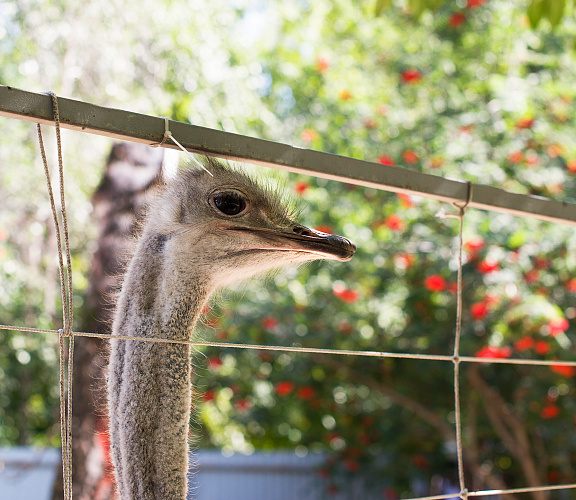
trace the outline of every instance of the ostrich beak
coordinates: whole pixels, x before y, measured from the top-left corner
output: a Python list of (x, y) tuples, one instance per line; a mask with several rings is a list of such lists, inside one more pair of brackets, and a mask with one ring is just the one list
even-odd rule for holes
[(311, 253), (318, 254), (325, 258), (336, 260), (344, 262), (351, 260), (356, 250), (356, 246), (347, 238), (322, 232), (295, 223), (292, 232), (269, 229), (245, 227), (229, 227), (226, 229), (237, 232), (245, 232), (254, 233), (264, 237), (264, 238), (273, 240), (281, 245), (272, 247), (270, 249), (279, 249), (301, 251)]

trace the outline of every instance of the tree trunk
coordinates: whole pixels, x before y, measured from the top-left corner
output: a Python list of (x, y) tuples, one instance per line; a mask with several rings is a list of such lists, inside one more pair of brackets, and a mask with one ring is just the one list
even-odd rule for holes
[[(141, 214), (161, 176), (163, 151), (140, 144), (120, 143), (112, 148), (101, 183), (93, 197), (94, 215), (99, 227), (99, 235), (97, 247), (93, 257), (89, 288), (79, 330), (110, 334), (115, 298), (115, 293), (119, 293), (120, 277), (129, 258), (134, 234), (137, 230), (136, 221)], [(80, 337), (75, 340), (73, 387), (73, 416), (72, 425), (73, 447), (73, 497), (79, 500), (107, 500), (115, 497), (115, 488), (109, 456), (105, 377), (108, 353), (108, 341), (95, 338)], [(54, 498), (62, 498), (61, 477), (54, 492)]]

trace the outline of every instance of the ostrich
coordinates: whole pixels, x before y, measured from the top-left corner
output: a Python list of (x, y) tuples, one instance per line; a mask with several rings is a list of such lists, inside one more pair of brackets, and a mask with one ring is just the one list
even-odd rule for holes
[[(201, 170), (186, 169), (168, 183), (149, 208), (139, 241), (125, 277), (113, 326), (114, 335), (190, 341), (193, 328), (204, 305), (215, 290), (258, 274), (287, 265), (320, 259), (350, 260), (356, 248), (348, 239), (309, 229), (293, 221), (280, 197), (229, 165), (213, 160), (207, 160), (207, 168), (213, 176)], [(111, 445), (118, 490), (122, 500), (185, 500), (187, 491), (188, 449), (188, 431), (191, 401), (191, 365), (189, 345), (113, 339), (111, 343), (108, 389)]]

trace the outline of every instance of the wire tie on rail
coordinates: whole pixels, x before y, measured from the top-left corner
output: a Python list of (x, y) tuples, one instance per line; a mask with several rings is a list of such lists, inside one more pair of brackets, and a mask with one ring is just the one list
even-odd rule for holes
[(467, 195), (466, 200), (463, 205), (459, 205), (458, 201), (452, 203), (455, 207), (460, 209), (464, 209), (468, 206), (472, 199), (473, 189), (473, 184), (468, 180), (466, 180), (467, 188)]
[(169, 140), (175, 143), (182, 151), (188, 155), (192, 162), (205, 171), (211, 176), (213, 177), (213, 174), (201, 163), (187, 150), (176, 140), (169, 128), (169, 119), (166, 117), (164, 117), (165, 129), (160, 143), (152, 144), (151, 147), (161, 147)]
[(459, 218), (463, 215), (463, 211), (469, 204), (472, 198), (473, 185), (470, 181), (466, 180), (467, 188), (467, 195), (466, 199), (463, 204), (456, 202), (450, 203), (460, 211), (456, 214), (446, 212), (445, 208), (441, 207), (436, 214), (436, 217), (443, 219), (446, 218)]

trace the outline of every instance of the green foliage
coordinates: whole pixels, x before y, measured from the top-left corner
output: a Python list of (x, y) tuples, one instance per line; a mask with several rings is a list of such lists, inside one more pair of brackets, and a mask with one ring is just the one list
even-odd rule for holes
[[(552, 27), (557, 26), (564, 17), (567, 6), (566, 0), (529, 0), (526, 5), (526, 14), (530, 22), (531, 28), (536, 29), (542, 19), (547, 19)], [(395, 4), (400, 9), (405, 9), (417, 21), (425, 10), (434, 12), (447, 5), (456, 3), (448, 0), (405, 0), (394, 2), (391, 0), (375, 0), (374, 13), (377, 16), (382, 15), (391, 9)], [(474, 9), (488, 3), (488, 0), (462, 0), (457, 3), (460, 8)], [(570, 8), (573, 2), (569, 2)]]
[(552, 0), (548, 1), (538, 0), (531, 0), (527, 13), (532, 27), (535, 29), (543, 18), (547, 18), (552, 26), (555, 26), (559, 23), (563, 16), (566, 4), (566, 0)]
[[(442, 4), (433, 15), (424, 11), (418, 23), (393, 9), (377, 19), (367, 19), (365, 9), (344, 1), (323, 3), (274, 6), (284, 38), (269, 51), (263, 70), (272, 78), (263, 100), (284, 123), (291, 123), (302, 146), (528, 193), (573, 201), (575, 196), (573, 123), (574, 91), (561, 82), (571, 81), (575, 68), (570, 52), (574, 23), (536, 34), (522, 20), (521, 3), (480, 2), (471, 7)], [(348, 236), (359, 245), (358, 253), (350, 264), (321, 263), (269, 279), (264, 290), (260, 283), (243, 285), (241, 310), (235, 300), (216, 305), (203, 336), (248, 343), (451, 355), (455, 320), (456, 226), (453, 220), (435, 218), (439, 204), (301, 176), (292, 182), (295, 191), (309, 207), (305, 223)], [(254, 448), (295, 447), (299, 450), (331, 450), (336, 457), (321, 473), (328, 489), (345, 488), (346, 477), (395, 478), (378, 484), (410, 497), (417, 477), (428, 484), (436, 473), (449, 476), (454, 470), (450, 431), (453, 420), (452, 365), (448, 363), (207, 350), (208, 368), (198, 375), (207, 388), (203, 410), (207, 422), (233, 416), (243, 435), (242, 441), (217, 431), (212, 439), (230, 450), (249, 452)], [(465, 222), (464, 322), (461, 354), (492, 358), (573, 359), (574, 271), (572, 229), (469, 209)], [(498, 422), (483, 408), (491, 402), (475, 375), (477, 367), (464, 365), (463, 383), (465, 448), (491, 478), (509, 487), (526, 485), (525, 465), (543, 452), (549, 465), (537, 468), (540, 480), (572, 481), (574, 461), (565, 461), (564, 427), (573, 420), (574, 369), (560, 366), (537, 368), (485, 364), (479, 366), (480, 377), (502, 397), (498, 404), (513, 408), (529, 439), (541, 444), (522, 455), (494, 427)]]
[[(526, 15), (527, 3), (518, 1), (405, 2), (412, 14), (387, 1), (301, 0), (294, 2), (196, 2), (142, 3), (137, 10), (123, 4), (123, 13), (68, 1), (55, 4), (30, 0), (1, 7), (7, 22), (0, 44), (5, 63), (0, 69), (1, 83), (42, 91), (47, 88), (90, 101), (178, 119), (334, 153), (572, 202), (576, 200), (575, 63), (572, 53), (576, 28), (569, 2), (560, 21), (562, 1)], [(539, 483), (576, 481), (571, 428), (575, 414), (574, 371), (560, 362), (574, 358), (576, 250), (571, 228), (469, 209), (464, 227), (464, 328), (460, 354), (486, 357), (486, 365), (462, 364), (463, 422), (468, 471), (483, 488), (476, 466), (494, 483), (510, 487), (527, 485), (526, 463), (535, 463)], [(319, 482), (330, 491), (345, 489), (351, 476), (362, 477), (380, 495), (413, 495), (417, 485), (454, 474), (452, 364), (445, 362), (210, 349), (198, 357), (199, 415), (206, 430), (202, 443), (241, 452), (290, 446), (299, 452), (326, 451), (333, 457), (319, 473)], [(305, 207), (303, 223), (347, 236), (359, 246), (351, 263), (316, 263), (247, 284), (215, 301), (199, 334), (206, 338), (246, 343), (451, 355), (454, 336), (457, 222), (435, 217), (441, 204), (304, 176), (280, 176)], [(4, 119), (0, 123), (0, 193), (10, 210), (0, 210), (0, 322), (58, 327), (58, 297), (48, 210), (32, 127)], [(55, 443), (57, 405), (55, 339), (12, 333), (0, 337), (2, 443)], [(89, 194), (97, 183), (108, 140), (66, 133), (67, 196), (71, 207), (77, 305), (81, 304), (94, 230), (89, 224)], [(555, 367), (495, 365), (491, 357), (559, 360)], [(531, 447), (520, 454), (498, 424), (515, 436), (524, 432)], [(521, 424), (511, 428), (507, 415), (513, 414)]]

